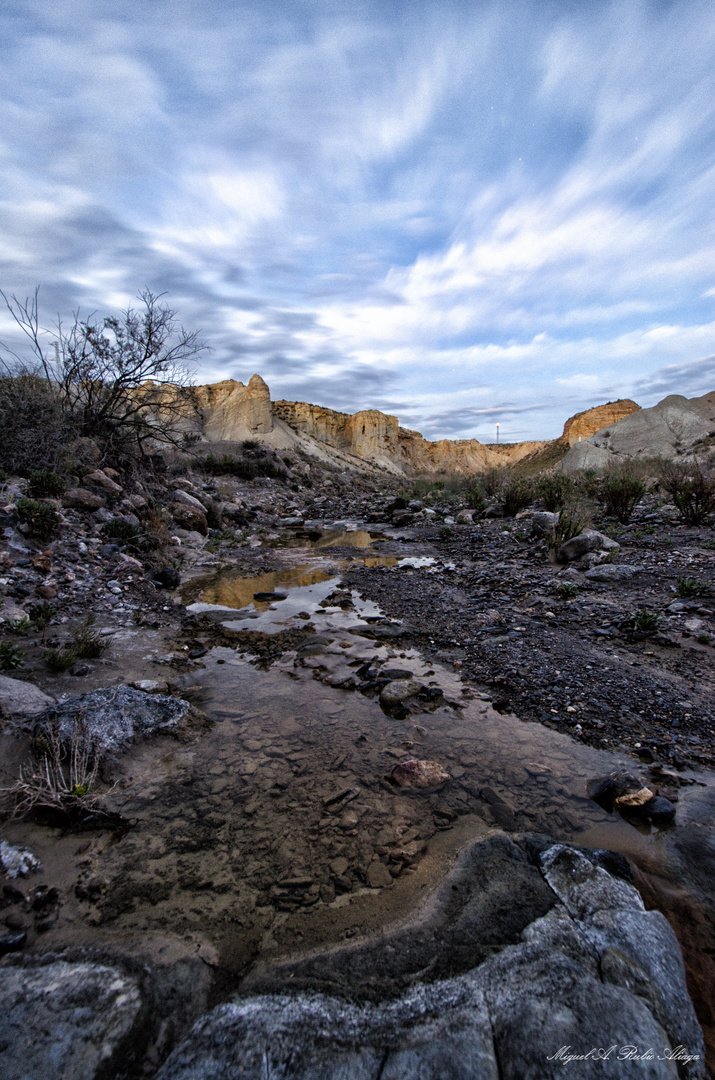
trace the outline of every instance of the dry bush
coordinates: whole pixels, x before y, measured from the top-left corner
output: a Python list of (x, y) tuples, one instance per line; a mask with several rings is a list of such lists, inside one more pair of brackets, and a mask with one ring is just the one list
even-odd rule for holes
[(95, 810), (100, 806), (100, 799), (93, 791), (98, 771), (99, 759), (81, 716), (76, 721), (69, 748), (64, 747), (57, 732), (53, 729), (45, 736), (34, 740), (34, 759), (29, 766), (21, 766), (18, 778), (11, 786), (0, 790), (3, 803), (9, 808), (11, 818), (22, 818), (39, 809), (71, 818), (80, 813)]

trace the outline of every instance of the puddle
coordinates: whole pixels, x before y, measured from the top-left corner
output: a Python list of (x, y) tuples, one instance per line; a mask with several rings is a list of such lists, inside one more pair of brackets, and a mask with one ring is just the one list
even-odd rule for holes
[(333, 528), (313, 527), (309, 521), (304, 527), (284, 530), (277, 538), (267, 540), (265, 545), (278, 548), (309, 548), (315, 550), (319, 550), (332, 547), (353, 547), (363, 549), (369, 548), (372, 543), (380, 534), (357, 528)]

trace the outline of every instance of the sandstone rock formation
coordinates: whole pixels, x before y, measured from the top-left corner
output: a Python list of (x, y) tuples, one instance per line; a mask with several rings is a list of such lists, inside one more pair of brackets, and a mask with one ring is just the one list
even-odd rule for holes
[(599, 431), (609, 426), (614, 425), (627, 416), (639, 410), (640, 406), (630, 399), (620, 399), (580, 412), (571, 417), (565, 422), (562, 437), (570, 446), (589, 438)]
[[(269, 387), (259, 375), (254, 374), (246, 385), (233, 379), (195, 388), (201, 440), (228, 450), (232, 443), (255, 438), (277, 450), (298, 450), (340, 467), (369, 471), (384, 471), (397, 475), (428, 473), (455, 473), (474, 474), (527, 459), (537, 468), (552, 466), (565, 454), (570, 446), (588, 438), (608, 424), (614, 425), (640, 408), (631, 400), (620, 400), (579, 413), (567, 420), (562, 436), (552, 441), (533, 441), (510, 444), (484, 444), (475, 439), (429, 441), (416, 431), (400, 427), (398, 417), (375, 410), (365, 410), (350, 414), (308, 403), (282, 400), (271, 402)], [(186, 423), (193, 430), (193, 418)]]
[(573, 445), (559, 467), (564, 471), (571, 472), (586, 468), (602, 469), (613, 463), (634, 458), (660, 458), (668, 460), (697, 457), (710, 451), (715, 439), (715, 391), (698, 398), (688, 399), (680, 395), (670, 395), (653, 407), (639, 410), (630, 414), (613, 425), (601, 428), (588, 440)]
[(197, 388), (199, 408), (204, 417), (206, 438), (211, 442), (230, 441), (240, 441), (271, 432), (273, 428), (273, 419), (269, 387), (259, 375), (255, 374), (250, 378), (247, 386), (234, 380), (227, 380), (214, 384), (205, 385)]

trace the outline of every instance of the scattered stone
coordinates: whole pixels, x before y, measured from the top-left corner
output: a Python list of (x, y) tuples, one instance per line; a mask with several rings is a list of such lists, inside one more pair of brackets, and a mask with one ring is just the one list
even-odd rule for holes
[(441, 765), (434, 761), (410, 759), (395, 766), (385, 778), (399, 788), (431, 789), (442, 785), (451, 778)]
[(104, 506), (105, 502), (104, 498), (83, 488), (75, 488), (67, 490), (62, 498), (62, 503), (64, 507), (89, 512), (98, 510)]
[(393, 879), (386, 865), (378, 859), (371, 862), (368, 867), (366, 875), (368, 884), (372, 888), (383, 888), (392, 884)]
[(160, 588), (171, 589), (175, 589), (180, 585), (181, 579), (180, 573), (174, 567), (165, 567), (152, 573), (151, 578), (154, 584)]
[(404, 702), (408, 699), (417, 695), (423, 688), (423, 684), (413, 678), (401, 679), (390, 681), (382, 690), (380, 694), (380, 704), (387, 708), (391, 708)]

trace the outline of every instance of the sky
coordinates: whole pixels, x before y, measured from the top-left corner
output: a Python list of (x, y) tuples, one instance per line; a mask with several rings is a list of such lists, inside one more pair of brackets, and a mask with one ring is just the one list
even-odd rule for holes
[[(671, 392), (693, 397), (715, 389), (715, 10), (712, 1), (560, 0), (365, 0), (230, 0), (5, 0), (0, 10), (0, 288), (24, 300), (38, 285), (44, 326), (75, 311), (102, 316), (130, 306), (142, 288), (156, 291), (210, 346), (195, 372), (198, 382), (263, 375), (274, 398), (307, 401), (348, 412), (377, 407), (430, 438), (493, 438), (499, 422), (502, 442), (555, 437), (573, 412), (624, 396), (650, 406)], [(1, 311), (0, 339), (13, 345), (15, 330), (7, 312)]]

